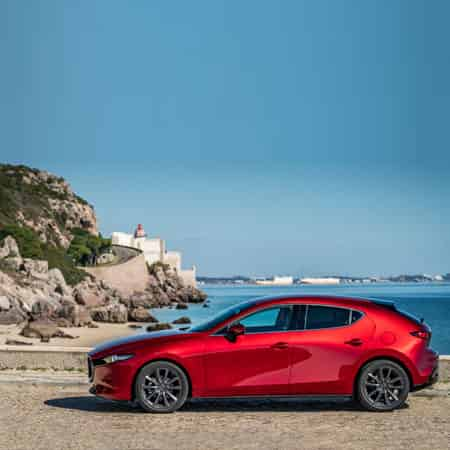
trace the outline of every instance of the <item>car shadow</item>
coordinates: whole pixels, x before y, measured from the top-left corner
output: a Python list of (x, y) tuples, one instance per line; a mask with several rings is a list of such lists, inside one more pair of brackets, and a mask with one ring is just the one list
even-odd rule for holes
[[(304, 413), (334, 411), (352, 411), (367, 412), (360, 407), (357, 403), (348, 401), (314, 401), (314, 402), (297, 399), (278, 399), (262, 400), (240, 399), (208, 400), (204, 399), (196, 399), (188, 402), (178, 413), (233, 412), (281, 412)], [(144, 412), (141, 408), (134, 404), (129, 402), (119, 402), (102, 399), (94, 396), (80, 396), (76, 397), (64, 397), (45, 400), (44, 404), (51, 407), (69, 410), (74, 410), (99, 413), (126, 413), (139, 414)], [(408, 408), (406, 403), (401, 409)]]

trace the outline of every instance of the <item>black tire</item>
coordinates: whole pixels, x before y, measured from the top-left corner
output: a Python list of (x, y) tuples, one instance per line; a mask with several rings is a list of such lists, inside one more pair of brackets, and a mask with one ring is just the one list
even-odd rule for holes
[(400, 365), (390, 360), (374, 360), (365, 365), (362, 370), (358, 379), (357, 386), (357, 398), (361, 406), (365, 409), (370, 411), (381, 412), (391, 411), (404, 405), (407, 399), (410, 389), (410, 383), (408, 375)]
[(141, 369), (136, 380), (135, 387), (135, 395), (136, 399), (140, 405), (146, 412), (157, 413), (171, 413), (181, 408), (188, 398), (189, 390), (189, 383), (186, 375), (180, 367), (170, 362), (164, 361), (155, 361), (148, 364)]

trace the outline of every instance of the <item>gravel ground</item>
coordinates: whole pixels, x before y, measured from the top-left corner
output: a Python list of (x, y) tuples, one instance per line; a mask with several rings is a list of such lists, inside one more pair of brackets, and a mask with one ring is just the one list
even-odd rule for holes
[(87, 394), (85, 386), (61, 386), (38, 384), (0, 383), (0, 449), (75, 449), (178, 449), (309, 449), (408, 449), (445, 450), (450, 448), (450, 398), (447, 391), (441, 391), (435, 396), (414, 396), (410, 398), (408, 406), (392, 413), (370, 413), (362, 411), (349, 404), (304, 403), (297, 401), (198, 401), (188, 404), (179, 412), (168, 415), (156, 415), (146, 414), (129, 406), (101, 400)]

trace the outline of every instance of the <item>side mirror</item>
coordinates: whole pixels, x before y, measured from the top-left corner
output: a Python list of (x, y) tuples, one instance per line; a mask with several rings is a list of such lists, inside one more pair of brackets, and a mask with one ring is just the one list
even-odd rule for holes
[(239, 323), (231, 325), (228, 329), (225, 335), (225, 337), (231, 342), (235, 342), (238, 336), (244, 334), (245, 332), (245, 326)]

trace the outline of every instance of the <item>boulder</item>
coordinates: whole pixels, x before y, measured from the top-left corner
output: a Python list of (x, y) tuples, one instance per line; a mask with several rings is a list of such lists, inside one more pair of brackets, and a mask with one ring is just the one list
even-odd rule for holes
[(90, 312), (93, 320), (99, 322), (122, 323), (126, 323), (128, 318), (128, 312), (126, 307), (122, 304), (117, 303), (92, 309)]
[(9, 299), (5, 296), (0, 296), (0, 311), (6, 311), (10, 309), (11, 308), (11, 304)]
[(75, 337), (67, 334), (60, 330), (54, 322), (50, 321), (43, 321), (33, 321), (28, 323), (22, 330), (20, 334), (25, 337), (34, 338), (38, 338), (44, 342), (48, 342), (50, 338), (54, 337), (71, 338)]
[(148, 291), (142, 292), (134, 292), (130, 298), (125, 301), (131, 308), (151, 308), (157, 306), (155, 299), (152, 293)]
[(18, 324), (23, 322), (27, 319), (27, 315), (18, 307), (16, 306), (12, 306), (9, 310), (1, 311), (0, 312), (0, 325), (5, 325)]
[(36, 260), (28, 258), (23, 259), (23, 269), (27, 274), (30, 277), (46, 281), (48, 280), (48, 261), (40, 260)]
[(184, 309), (188, 309), (188, 307), (187, 303), (183, 302), (181, 302), (176, 304), (176, 309), (180, 310)]
[(60, 305), (57, 301), (50, 299), (40, 299), (33, 303), (30, 314), (31, 318), (36, 321), (39, 320), (55, 318), (57, 315), (57, 311), (60, 307)]
[(49, 284), (54, 288), (52, 289), (62, 295), (71, 295), (72, 291), (70, 287), (67, 284), (61, 271), (57, 268), (53, 268), (48, 271), (48, 280)]
[(78, 304), (85, 306), (89, 308), (93, 308), (101, 306), (105, 304), (106, 300), (105, 293), (96, 289), (90, 289), (84, 285), (83, 287), (77, 288), (74, 294), (75, 299)]
[(3, 267), (7, 270), (18, 272), (23, 266), (23, 259), (20, 257), (15, 256), (17, 257), (8, 257), (3, 259)]
[(138, 307), (139, 308), (135, 308), (128, 310), (128, 321), (139, 322), (150, 322), (154, 323), (158, 322), (157, 320), (146, 308)]
[(189, 317), (185, 316), (184, 316), (177, 319), (172, 322), (174, 324), (189, 324), (191, 323), (191, 319)]
[(12, 236), (8, 236), (2, 241), (2, 245), (0, 248), (0, 259), (2, 259), (8, 257), (20, 257), (20, 254), (19, 249), (17, 243), (13, 237)]
[(156, 324), (152, 324), (146, 327), (146, 329), (148, 332), (152, 332), (156, 331), (172, 329), (172, 326), (168, 323), (154, 323)]

